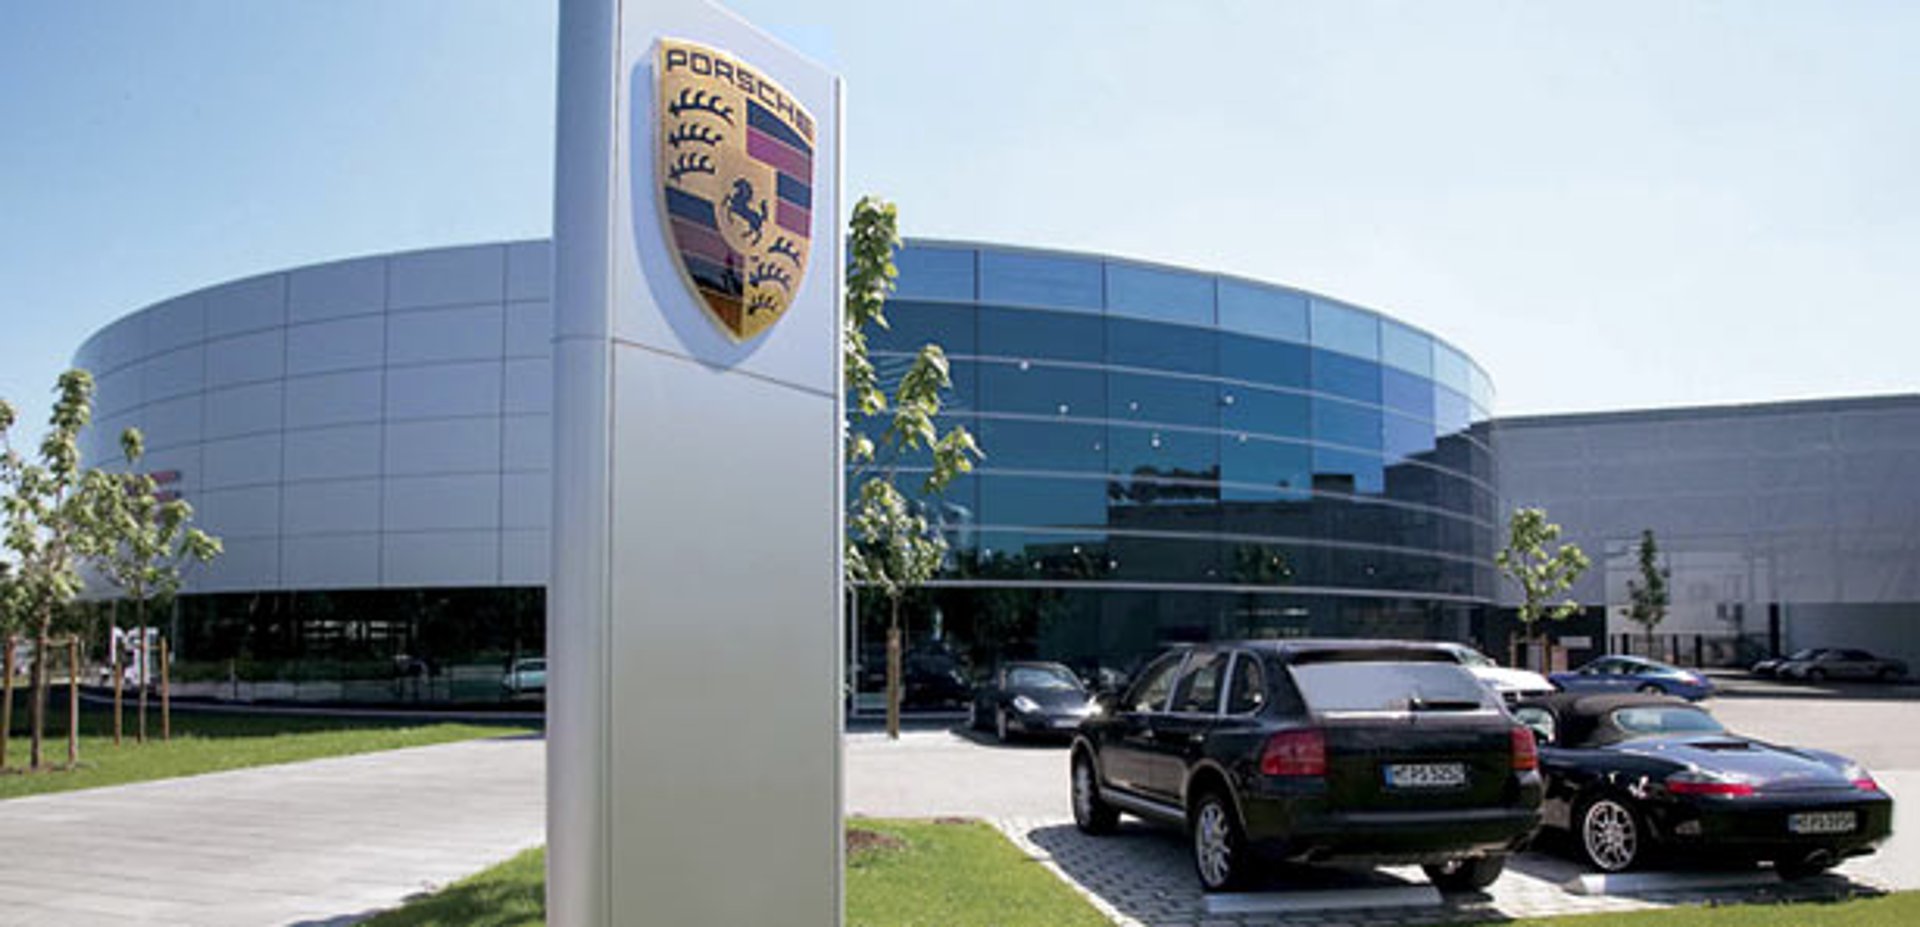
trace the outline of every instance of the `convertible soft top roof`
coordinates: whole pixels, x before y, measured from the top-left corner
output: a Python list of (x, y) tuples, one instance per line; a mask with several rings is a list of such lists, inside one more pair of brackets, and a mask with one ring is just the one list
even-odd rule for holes
[(1524, 700), (1514, 707), (1539, 706), (1548, 709), (1558, 719), (1561, 734), (1557, 741), (1572, 744), (1582, 743), (1592, 737), (1602, 718), (1615, 709), (1627, 707), (1654, 706), (1699, 708), (1683, 699), (1662, 694), (1624, 693), (1606, 693), (1600, 694), (1563, 692)]

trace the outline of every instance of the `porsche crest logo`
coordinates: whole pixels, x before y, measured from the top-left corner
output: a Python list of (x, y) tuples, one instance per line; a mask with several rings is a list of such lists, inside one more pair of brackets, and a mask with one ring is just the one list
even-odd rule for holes
[(786, 90), (727, 53), (689, 42), (662, 39), (659, 46), (659, 168), (663, 215), (672, 249), (696, 297), (731, 339), (742, 342), (764, 332), (786, 312), (799, 288), (810, 252), (815, 122)]

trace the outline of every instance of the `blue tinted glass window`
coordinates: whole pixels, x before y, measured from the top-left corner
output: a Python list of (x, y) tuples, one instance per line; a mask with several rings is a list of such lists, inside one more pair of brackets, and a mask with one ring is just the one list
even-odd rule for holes
[(1494, 393), (1491, 380), (1482, 369), (1475, 365), (1469, 368), (1469, 398), (1481, 413), (1476, 418), (1489, 418), (1494, 404)]
[(1471, 417), (1470, 404), (1466, 396), (1447, 388), (1435, 388), (1434, 421), (1440, 434), (1445, 435), (1465, 431), (1469, 426)]
[(1229, 432), (1221, 437), (1222, 498), (1230, 500), (1300, 499), (1311, 487), (1311, 450), (1307, 446), (1262, 440), (1243, 433)]
[(1435, 435), (1434, 426), (1423, 419), (1417, 419), (1390, 413), (1384, 416), (1384, 449), (1390, 461), (1404, 458), (1430, 454), (1435, 449)]
[(1436, 342), (1434, 346), (1434, 378), (1439, 384), (1464, 395), (1469, 393), (1471, 389), (1469, 369), (1470, 365), (1466, 357), (1443, 343)]
[(1379, 365), (1342, 354), (1315, 349), (1313, 353), (1311, 384), (1316, 391), (1376, 404), (1381, 401), (1381, 375)]
[(1108, 382), (1108, 417), (1117, 420), (1195, 425), (1213, 427), (1219, 423), (1219, 397), (1216, 384), (1204, 381), (1142, 374), (1112, 373)]
[(1221, 428), (1224, 432), (1295, 438), (1305, 440), (1311, 437), (1309, 399), (1303, 394), (1282, 393), (1245, 387), (1222, 385), (1220, 389)]
[[(1114, 579), (1123, 580), (1201, 583), (1218, 581), (1220, 576), (1219, 543), (1213, 538), (1177, 538), (1112, 534), (1107, 549)], [(1212, 531), (1211, 526), (1202, 526), (1198, 529)]]
[(1092, 260), (988, 250), (981, 253), (981, 275), (980, 288), (982, 301), (1097, 311), (1102, 307), (1102, 263)]
[(977, 541), (981, 554), (983, 575), (993, 578), (1088, 580), (1105, 579), (1110, 572), (1104, 534), (1097, 532), (1027, 532), (987, 531), (981, 533)]
[(1223, 279), (1218, 284), (1218, 320), (1221, 329), (1302, 343), (1308, 342), (1308, 302), (1306, 297), (1294, 292)]
[(978, 353), (989, 356), (1036, 359), (1054, 359), (1099, 362), (1105, 350), (1105, 327), (1101, 318), (1052, 312), (992, 308), (981, 308), (978, 312)]
[(1053, 528), (1103, 526), (1107, 517), (1107, 482), (1103, 479), (1083, 479), (1019, 476), (988, 472), (979, 476), (980, 523), (994, 526), (1049, 527)]
[(975, 317), (973, 308), (908, 301), (890, 301), (884, 309), (889, 328), (870, 327), (867, 332), (870, 350), (917, 353), (923, 345), (930, 343), (939, 344), (948, 355), (965, 355), (975, 353)]
[(1382, 367), (1382, 406), (1422, 418), (1430, 418), (1433, 407), (1433, 387), (1430, 381), (1395, 368)]
[(1330, 399), (1315, 398), (1312, 402), (1314, 441), (1377, 450), (1382, 446), (1382, 413), (1376, 408), (1361, 406)]
[(972, 302), (976, 298), (975, 279), (975, 254), (974, 250), (909, 245), (896, 254), (895, 262), (898, 270), (896, 295), (903, 298), (919, 297)]
[(1384, 491), (1384, 472), (1381, 460), (1373, 455), (1316, 446), (1313, 450), (1313, 488), (1320, 491), (1378, 495)]
[(1431, 379), (1433, 366), (1433, 345), (1431, 339), (1424, 334), (1388, 320), (1381, 320), (1381, 359), (1387, 365)]
[(1315, 298), (1311, 303), (1311, 332), (1313, 345), (1376, 361), (1380, 355), (1380, 336), (1378, 318), (1370, 313)]
[(1219, 346), (1219, 376), (1269, 385), (1305, 388), (1309, 382), (1309, 348), (1300, 345), (1271, 341), (1245, 336), (1223, 333), (1218, 336)]
[(1106, 462), (1104, 426), (1054, 421), (1017, 421), (983, 417), (978, 424), (979, 440), (988, 457), (986, 463), (996, 469), (1054, 470), (1072, 472), (1103, 472)]
[(1189, 481), (1212, 481), (1218, 477), (1218, 436), (1210, 432), (1195, 432), (1148, 426), (1124, 426), (1116, 424), (1109, 428), (1109, 472), (1122, 477), (1130, 476)]
[(1014, 413), (1097, 419), (1105, 414), (1105, 374), (1098, 369), (1054, 367), (1027, 361), (983, 361), (978, 364), (979, 400), (983, 410), (1001, 413)]
[(1107, 309), (1109, 314), (1202, 326), (1212, 326), (1214, 322), (1213, 280), (1209, 277), (1122, 263), (1107, 263)]
[(1217, 333), (1211, 330), (1123, 319), (1109, 319), (1108, 324), (1108, 360), (1119, 365), (1213, 375), (1217, 368)]

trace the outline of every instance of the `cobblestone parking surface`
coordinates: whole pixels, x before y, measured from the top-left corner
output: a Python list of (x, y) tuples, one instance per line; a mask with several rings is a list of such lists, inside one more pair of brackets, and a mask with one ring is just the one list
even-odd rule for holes
[[(1042, 861), (1117, 923), (1131, 927), (1265, 927), (1269, 925), (1393, 925), (1473, 923), (1499, 919), (1627, 911), (1691, 903), (1841, 898), (1885, 890), (1871, 881), (1838, 874), (1798, 882), (1745, 888), (1653, 894), (1633, 897), (1576, 895), (1561, 887), (1583, 871), (1569, 860), (1545, 853), (1527, 853), (1515, 858), (1489, 892), (1447, 896), (1440, 906), (1307, 911), (1283, 914), (1212, 914), (1193, 872), (1183, 838), (1175, 831), (1127, 821), (1116, 835), (1095, 838), (1080, 833), (1068, 819), (1001, 819), (993, 823), (1026, 853)], [(1257, 890), (1282, 898), (1291, 893), (1352, 890), (1428, 884), (1417, 866), (1374, 870), (1299, 869), (1280, 874)]]
[[(1082, 835), (1071, 823), (1066, 794), (1066, 751), (1056, 744), (999, 745), (966, 732), (919, 731), (893, 743), (869, 734), (847, 738), (848, 811), (901, 816), (970, 815), (989, 819), (1027, 854), (1041, 861), (1119, 924), (1146, 927), (1250, 927), (1311, 924), (1321, 927), (1470, 923), (1514, 918), (1622, 911), (1687, 904), (1820, 899), (1920, 888), (1920, 737), (1910, 731), (1918, 688), (1857, 687), (1807, 693), (1736, 680), (1724, 696), (1705, 703), (1730, 729), (1763, 739), (1835, 750), (1865, 762), (1886, 789), (1902, 799), (1896, 809), (1895, 837), (1874, 856), (1848, 861), (1828, 876), (1791, 883), (1620, 896), (1581, 896), (1562, 887), (1584, 871), (1565, 855), (1539, 851), (1521, 854), (1487, 893), (1447, 896), (1439, 906), (1305, 911), (1257, 914), (1212, 913), (1199, 887), (1181, 834), (1125, 818), (1120, 834), (1099, 838)], [(1376, 870), (1296, 869), (1278, 875), (1258, 893), (1272, 899), (1309, 893), (1429, 885), (1417, 867)]]

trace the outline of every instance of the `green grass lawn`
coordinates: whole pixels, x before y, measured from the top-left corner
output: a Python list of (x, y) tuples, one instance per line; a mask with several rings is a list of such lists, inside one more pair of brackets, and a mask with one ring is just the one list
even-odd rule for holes
[[(890, 849), (850, 853), (846, 877), (846, 924), (850, 927), (1095, 927), (1109, 923), (1058, 879), (983, 823), (941, 824), (913, 821), (853, 820), (849, 825), (898, 839)], [(1907, 927), (1920, 923), (1920, 892), (1842, 902), (1676, 908), (1662, 911), (1487, 922), (1502, 927)], [(544, 923), (544, 851), (537, 849), (365, 923), (364, 927), (533, 927)]]
[[(129, 702), (122, 745), (112, 744), (110, 709), (82, 705), (79, 769), (21, 773), (29, 760), (25, 692), (16, 691), (13, 731), (7, 750), (7, 771), (0, 774), (0, 799), (191, 775), (218, 771), (449, 742), (532, 730), (527, 726), (240, 715), (173, 713), (173, 740), (161, 743), (158, 705), (150, 708), (148, 744), (134, 743), (135, 715)], [(45, 758), (52, 763), (66, 763), (66, 702), (64, 690), (49, 705)]]
[[(944, 823), (856, 820), (849, 825), (899, 841), (887, 847), (849, 853), (846, 877), (846, 924), (851, 927), (1102, 927), (1109, 922), (1040, 864), (1028, 858), (991, 827), (979, 822)], [(534, 850), (407, 906), (365, 922), (364, 927), (522, 927), (544, 923), (544, 850)]]

